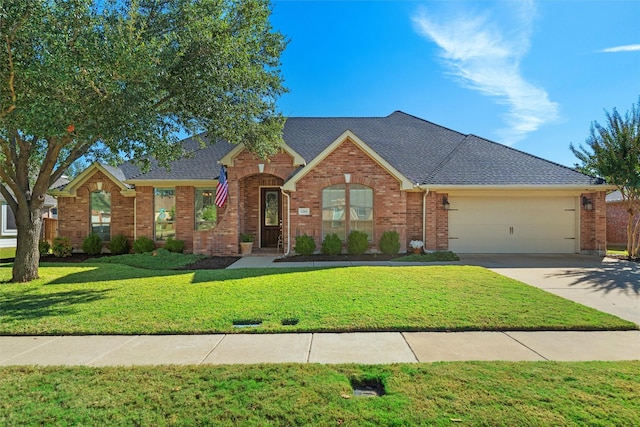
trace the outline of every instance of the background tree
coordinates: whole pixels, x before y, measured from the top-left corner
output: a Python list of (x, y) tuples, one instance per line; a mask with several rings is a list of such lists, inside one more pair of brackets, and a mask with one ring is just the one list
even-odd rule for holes
[(605, 111), (607, 120), (606, 126), (602, 126), (597, 122), (592, 123), (589, 136), (586, 140), (586, 148), (582, 146), (576, 148), (571, 144), (570, 149), (583, 164), (578, 167), (586, 173), (604, 178), (609, 183), (617, 186), (622, 195), (624, 204), (628, 214), (627, 235), (627, 250), (630, 257), (638, 257), (640, 253), (640, 219), (638, 215), (640, 211), (640, 96), (639, 103), (633, 105), (623, 118), (614, 107), (612, 114)]
[(272, 29), (269, 20), (271, 9), (267, 0), (0, 0), (0, 191), (15, 214), (18, 233), (12, 280), (22, 282), (38, 278), (38, 243), (42, 222), (42, 209), (45, 193), (73, 162), (80, 158), (101, 159), (113, 163), (124, 158), (141, 160), (151, 155), (164, 165), (182, 154), (182, 147), (177, 142), (177, 131), (195, 133), (207, 130), (210, 141), (224, 139), (232, 143), (242, 142), (261, 157), (274, 153), (282, 143), (281, 133), (284, 120), (276, 110), (275, 99), (285, 91), (280, 74), (280, 56), (286, 44), (283, 36)]

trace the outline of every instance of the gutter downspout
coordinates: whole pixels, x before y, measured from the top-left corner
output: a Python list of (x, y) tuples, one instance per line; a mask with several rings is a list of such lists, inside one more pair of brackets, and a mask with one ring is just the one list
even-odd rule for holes
[(423, 210), (422, 225), (423, 231), (422, 240), (425, 244), (426, 245), (426, 199), (430, 192), (429, 188), (427, 188), (423, 196)]
[(286, 197), (287, 199), (287, 249), (286, 253), (283, 254), (283, 257), (289, 256), (290, 252), (290, 197), (283, 189), (283, 187), (280, 187), (282, 195)]

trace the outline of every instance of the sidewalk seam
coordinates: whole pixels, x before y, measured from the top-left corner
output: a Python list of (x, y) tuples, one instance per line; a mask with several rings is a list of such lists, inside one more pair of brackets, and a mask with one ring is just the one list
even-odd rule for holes
[(309, 346), (308, 346), (306, 359), (305, 363), (310, 363), (310, 357), (313, 345), (315, 334), (316, 333), (310, 333), (311, 337), (309, 342)]
[[(7, 361), (17, 358), (28, 353), (38, 349), (46, 345), (62, 338), (62, 336), (54, 336), (49, 340), (41, 344), (34, 347), (28, 349), (18, 354), (13, 356), (6, 359), (0, 360), (0, 364), (4, 364)], [(37, 336), (32, 336), (35, 337), (39, 337)]]
[(507, 332), (501, 332), (505, 335), (519, 344), (524, 347), (536, 354), (542, 358), (546, 361), (551, 361), (540, 353), (520, 341), (512, 336)]
[(401, 335), (403, 339), (407, 345), (411, 352), (415, 360), (415, 362), (420, 363), (420, 361), (415, 352), (410, 344), (407, 340), (404, 332), (401, 332)]
[(125, 345), (140, 337), (142, 335), (134, 335), (128, 340), (119, 345), (100, 355), (85, 363), (84, 365), (87, 366), (91, 366), (94, 362), (115, 351), (119, 349)]
[(207, 358), (215, 351), (220, 344), (226, 337), (229, 334), (224, 334), (220, 340), (212, 347), (210, 351), (206, 353), (204, 357), (198, 362), (198, 365), (202, 365)]

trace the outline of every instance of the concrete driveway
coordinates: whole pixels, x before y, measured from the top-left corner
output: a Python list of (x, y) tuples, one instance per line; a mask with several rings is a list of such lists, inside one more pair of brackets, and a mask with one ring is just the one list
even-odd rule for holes
[(550, 254), (463, 254), (459, 256), (464, 264), (483, 266), (497, 273), (520, 281), (576, 302), (636, 323), (640, 325), (640, 264), (605, 257), (578, 255)]

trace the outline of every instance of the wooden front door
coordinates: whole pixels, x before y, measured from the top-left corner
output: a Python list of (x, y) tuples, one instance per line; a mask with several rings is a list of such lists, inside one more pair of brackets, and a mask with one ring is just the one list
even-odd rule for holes
[(262, 188), (261, 191), (261, 247), (277, 247), (278, 239), (280, 235), (281, 211), (281, 194), (279, 188)]

